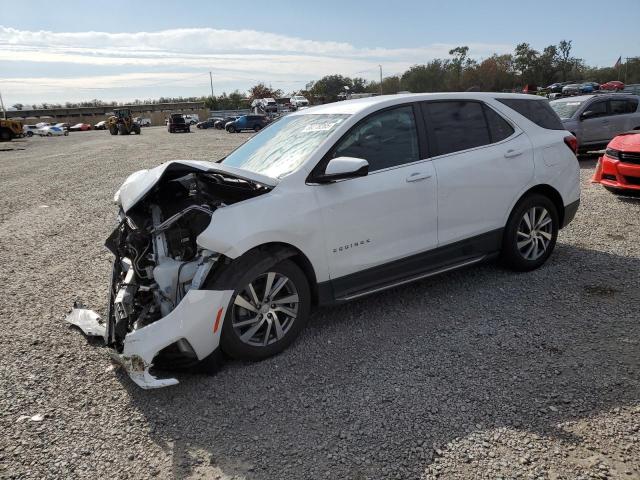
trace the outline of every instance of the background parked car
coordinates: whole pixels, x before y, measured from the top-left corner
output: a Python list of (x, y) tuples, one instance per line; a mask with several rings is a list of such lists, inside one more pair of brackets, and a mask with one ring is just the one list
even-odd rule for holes
[(264, 115), (246, 115), (240, 117), (237, 119), (226, 124), (225, 128), (229, 133), (233, 133), (238, 132), (245, 130), (249, 130), (258, 131), (268, 125), (269, 121), (268, 117)]
[(569, 84), (562, 87), (562, 94), (565, 95), (579, 95), (581, 92), (581, 84), (577, 84), (573, 83), (575, 84)]
[(604, 155), (599, 159), (594, 176), (592, 180), (595, 183), (600, 183), (608, 190), (616, 194), (635, 192), (640, 194), (640, 131), (636, 132), (627, 132), (617, 136), (608, 144)]
[(615, 81), (610, 81), (600, 85), (600, 89), (603, 90), (610, 90), (619, 91), (624, 89), (625, 85), (624, 83), (620, 81), (614, 80)]
[(195, 125), (200, 121), (199, 119), (199, 115), (195, 114), (186, 114), (188, 115), (184, 115), (185, 121), (190, 125)]
[(238, 116), (228, 116), (214, 122), (214, 126), (215, 128), (220, 130), (224, 129), (227, 124), (228, 123), (234, 121), (240, 117)]
[(69, 128), (69, 131), (87, 131), (92, 129), (92, 126), (89, 124), (83, 123), (79, 123), (74, 125)]
[(56, 124), (52, 126), (54, 126), (62, 128), (64, 130), (69, 131), (70, 127), (71, 127), (69, 123), (56, 123)]
[(36, 125), (24, 125), (23, 128), (23, 134), (28, 137), (32, 137), (35, 134), (37, 134), (38, 128)]
[(290, 103), (294, 109), (296, 109), (300, 107), (308, 106), (309, 105), (309, 101), (303, 96), (299, 95), (295, 95), (290, 98)]
[(640, 95), (640, 84), (627, 84), (622, 91), (624, 93), (638, 95)]
[(185, 132), (190, 132), (190, 124), (186, 121), (184, 115), (177, 113), (175, 114), (171, 114), (168, 120), (168, 133)]
[(276, 101), (272, 98), (265, 98), (261, 99), (260, 103), (262, 110), (266, 113), (277, 113), (278, 109), (278, 106)]
[(140, 127), (150, 127), (151, 125), (151, 118), (135, 117), (134, 120)]
[(614, 137), (623, 132), (640, 129), (640, 97), (631, 95), (619, 94), (613, 94), (607, 95), (600, 94), (596, 95), (586, 95), (560, 99), (551, 101), (550, 105), (560, 118), (566, 130), (570, 131), (578, 140), (579, 149), (583, 151), (602, 147)]
[(196, 124), (196, 128), (201, 129), (205, 129), (214, 128), (215, 122), (222, 119), (219, 117), (215, 117), (217, 118), (210, 118), (202, 122), (200, 122)]
[(67, 136), (69, 132), (60, 127), (54, 126), (46, 126), (38, 129), (36, 133), (40, 136), (45, 136), (49, 137), (54, 136)]
[(551, 92), (549, 93), (562, 93), (562, 91), (563, 87), (567, 85), (573, 84), (576, 82), (572, 81), (566, 81), (564, 82), (557, 82), (550, 85), (546, 88)]
[(95, 124), (93, 127), (94, 130), (104, 130), (107, 128), (106, 125), (107, 124), (106, 119)]

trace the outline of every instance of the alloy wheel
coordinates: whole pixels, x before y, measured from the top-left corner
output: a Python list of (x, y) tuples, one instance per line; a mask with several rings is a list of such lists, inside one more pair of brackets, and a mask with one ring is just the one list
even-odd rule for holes
[(298, 315), (300, 301), (296, 287), (288, 277), (280, 273), (274, 272), (267, 272), (258, 276), (236, 295), (233, 306), (232, 315), (232, 326), (237, 336), (243, 343), (254, 346), (265, 346), (270, 345), (282, 339), (292, 327)]
[(530, 261), (535, 261), (544, 255), (548, 248), (553, 238), (553, 221), (547, 209), (541, 206), (534, 206), (523, 213), (517, 232), (517, 248), (522, 257)]

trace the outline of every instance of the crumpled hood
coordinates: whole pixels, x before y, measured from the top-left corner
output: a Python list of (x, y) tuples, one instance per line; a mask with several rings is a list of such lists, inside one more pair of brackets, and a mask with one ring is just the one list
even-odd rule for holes
[(135, 172), (128, 177), (114, 196), (114, 200), (120, 204), (125, 212), (129, 210), (145, 197), (148, 192), (158, 183), (167, 172), (184, 172), (184, 174), (197, 171), (206, 172), (215, 172), (224, 174), (244, 180), (255, 182), (270, 187), (275, 187), (278, 183), (278, 179), (259, 174), (218, 163), (205, 161), (185, 160), (177, 160), (164, 163), (150, 170), (142, 170)]

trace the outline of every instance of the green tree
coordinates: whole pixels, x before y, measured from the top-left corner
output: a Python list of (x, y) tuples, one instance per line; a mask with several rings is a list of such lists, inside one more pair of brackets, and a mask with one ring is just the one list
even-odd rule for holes
[(325, 101), (334, 101), (338, 99), (338, 95), (347, 91), (344, 87), (348, 87), (349, 91), (352, 91), (353, 87), (353, 79), (337, 74), (335, 75), (328, 75), (313, 83), (309, 89), (313, 96), (324, 98)]
[(464, 67), (465, 68), (467, 57), (469, 50), (469, 46), (459, 46), (449, 51), (449, 55), (452, 55), (454, 58), (450, 62), (450, 66), (453, 70), (454, 77), (450, 83), (450, 88), (453, 90), (460, 90), (463, 71)]
[(537, 83), (536, 74), (536, 70), (539, 57), (539, 52), (531, 47), (527, 42), (516, 45), (514, 59), (514, 67), (519, 72), (521, 81), (523, 84), (532, 83)]
[(415, 93), (441, 91), (447, 89), (445, 84), (449, 65), (449, 60), (435, 59), (424, 65), (414, 65), (401, 76), (401, 83), (403, 90), (407, 90)]
[(277, 98), (282, 96), (282, 90), (278, 89), (273, 89), (267, 86), (263, 83), (259, 83), (249, 89), (249, 98), (252, 100), (264, 98)]

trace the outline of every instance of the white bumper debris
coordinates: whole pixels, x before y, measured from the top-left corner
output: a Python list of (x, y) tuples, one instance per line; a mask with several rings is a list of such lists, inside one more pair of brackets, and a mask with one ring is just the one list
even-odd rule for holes
[[(187, 342), (199, 360), (203, 360), (218, 348), (223, 322), (233, 291), (190, 290), (174, 310), (164, 317), (146, 326), (128, 333), (125, 337), (122, 354), (111, 350), (111, 358), (117, 363), (123, 366), (133, 381), (143, 389), (159, 388), (177, 384), (178, 380), (174, 378), (160, 379), (153, 376), (149, 371), (157, 354), (166, 347), (182, 340)], [(75, 313), (75, 317), (86, 320), (83, 324), (85, 328), (69, 320), (73, 313), (66, 320), (78, 326), (88, 335), (88, 331), (96, 331), (95, 319), (99, 318), (96, 313), (83, 309), (73, 309), (83, 311), (83, 313)]]
[(100, 316), (94, 311), (75, 306), (65, 320), (69, 323), (78, 327), (88, 336), (97, 336), (106, 339), (106, 324), (100, 321)]

